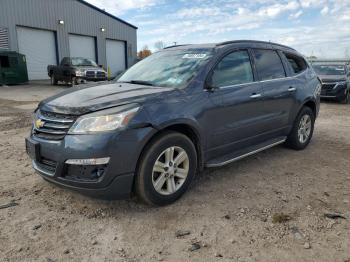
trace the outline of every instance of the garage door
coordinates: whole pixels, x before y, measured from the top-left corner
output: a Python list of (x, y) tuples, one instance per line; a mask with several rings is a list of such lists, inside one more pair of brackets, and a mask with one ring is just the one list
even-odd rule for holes
[(111, 72), (111, 76), (115, 76), (126, 69), (125, 52), (125, 42), (121, 41), (111, 40), (106, 40), (106, 48), (107, 66)]
[(73, 57), (79, 57), (88, 58), (93, 60), (96, 61), (95, 37), (75, 35), (69, 35), (70, 56)]
[(48, 65), (57, 65), (56, 52), (56, 44), (54, 32), (50, 31), (33, 29), (28, 28), (18, 27), (17, 32), (19, 52), (25, 55), (26, 57), (28, 73), (29, 80), (48, 79), (47, 70)]

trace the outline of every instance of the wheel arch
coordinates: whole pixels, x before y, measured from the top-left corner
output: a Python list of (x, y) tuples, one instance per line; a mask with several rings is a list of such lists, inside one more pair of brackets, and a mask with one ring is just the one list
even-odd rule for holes
[(204, 167), (203, 154), (203, 146), (202, 146), (200, 133), (196, 127), (188, 121), (176, 120), (176, 121), (169, 123), (164, 124), (160, 126), (153, 126), (156, 130), (147, 140), (142, 147), (140, 151), (136, 166), (136, 170), (140, 169), (139, 168), (140, 162), (143, 156), (145, 151), (150, 144), (161, 135), (166, 132), (172, 131), (180, 133), (184, 135), (190, 139), (194, 145), (196, 149), (197, 155), (197, 162), (198, 170), (202, 171)]
[(309, 107), (313, 112), (315, 119), (317, 116), (317, 106), (316, 102), (312, 99), (308, 99), (305, 101), (304, 102), (301, 107), (300, 107), (298, 112), (300, 112), (301, 109), (306, 106), (307, 107)]

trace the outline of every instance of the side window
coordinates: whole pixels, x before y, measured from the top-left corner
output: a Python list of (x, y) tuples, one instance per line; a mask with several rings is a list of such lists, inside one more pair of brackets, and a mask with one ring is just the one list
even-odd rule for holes
[(70, 60), (67, 56), (66, 58), (63, 58), (61, 62), (61, 66), (68, 65), (70, 64)]
[(284, 68), (281, 60), (277, 52), (273, 50), (254, 49), (254, 55), (256, 67), (260, 80), (269, 80), (278, 78), (282, 78), (286, 76)]
[(222, 59), (216, 66), (213, 72), (212, 79), (212, 85), (216, 87), (220, 87), (246, 83), (253, 82), (253, 74), (250, 61), (249, 55), (247, 51), (236, 51), (229, 54)]
[(286, 57), (288, 62), (291, 67), (291, 68), (295, 75), (307, 69), (308, 66), (307, 65), (306, 61), (302, 58), (298, 56), (292, 54), (284, 53), (285, 57)]

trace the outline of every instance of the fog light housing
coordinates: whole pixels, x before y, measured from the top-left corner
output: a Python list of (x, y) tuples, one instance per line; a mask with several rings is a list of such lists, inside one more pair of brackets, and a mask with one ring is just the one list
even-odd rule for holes
[(83, 159), (69, 159), (64, 163), (71, 165), (104, 165), (109, 163), (110, 157), (104, 157), (106, 158), (101, 158)]

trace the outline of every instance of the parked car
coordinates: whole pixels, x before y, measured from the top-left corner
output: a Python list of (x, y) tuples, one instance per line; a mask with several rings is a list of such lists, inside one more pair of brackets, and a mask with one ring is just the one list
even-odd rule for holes
[(85, 58), (77, 57), (66, 57), (61, 60), (61, 64), (57, 66), (55, 65), (49, 65), (47, 69), (48, 70), (48, 74), (51, 80), (51, 85), (57, 85), (60, 80), (66, 83), (70, 83), (72, 85), (78, 85), (82, 80), (93, 81), (102, 81), (107, 80), (107, 73), (102, 67), (97, 65), (93, 60)]
[(41, 102), (35, 112), (35, 118), (30, 137), (26, 139), (27, 152), (33, 160), (33, 167), (43, 178), (53, 183), (96, 196), (123, 198), (133, 193), (147, 203), (155, 205), (165, 205), (174, 202), (187, 190), (196, 173), (206, 167), (219, 167), (279, 144), (298, 150), (304, 149), (309, 143), (313, 134), (315, 120), (318, 115), (321, 85), (313, 69), (299, 53), (291, 48), (277, 44), (255, 41), (233, 41), (215, 44), (176, 46), (164, 49), (139, 62), (124, 73), (115, 83), (81, 89), (73, 88)]
[(338, 63), (316, 63), (312, 65), (314, 69), (318, 75), (322, 83), (321, 98), (331, 99), (339, 101), (347, 104), (350, 100), (350, 73), (349, 68), (346, 64)]

